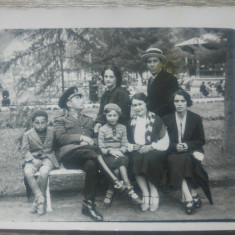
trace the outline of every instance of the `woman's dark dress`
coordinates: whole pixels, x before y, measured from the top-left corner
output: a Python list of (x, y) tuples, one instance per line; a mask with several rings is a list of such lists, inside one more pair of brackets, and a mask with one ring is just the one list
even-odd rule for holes
[(110, 91), (108, 90), (103, 94), (101, 98), (99, 111), (97, 117), (95, 121), (97, 123), (101, 123), (103, 126), (106, 122), (106, 119), (104, 113), (104, 106), (109, 103), (114, 103), (118, 105), (121, 109), (122, 111), (122, 115), (119, 120), (119, 124), (120, 123), (126, 126), (130, 118), (130, 111), (131, 103), (128, 92), (124, 88), (120, 87), (115, 87), (114, 89)]
[[(147, 153), (142, 153), (142, 154), (137, 151), (130, 152), (129, 154), (130, 158), (129, 169), (131, 174), (136, 175), (142, 175), (146, 176), (148, 180), (150, 180), (153, 184), (160, 185), (162, 184), (162, 182), (166, 168), (166, 151), (163, 151), (153, 150)], [(164, 136), (166, 132), (166, 128), (162, 121), (160, 117), (156, 115), (155, 118), (151, 135), (151, 139), (149, 143), (146, 144), (151, 144), (152, 142), (156, 142)], [(128, 139), (131, 144), (135, 144), (134, 136), (135, 130), (135, 126), (131, 126), (131, 124), (129, 124), (127, 128)]]
[(197, 151), (202, 153), (204, 152), (202, 147), (205, 143), (204, 131), (201, 117), (193, 112), (187, 111), (187, 115), (184, 134), (182, 138), (182, 143), (186, 143), (188, 146), (187, 152), (180, 153), (176, 151), (176, 146), (178, 143), (178, 133), (176, 121), (175, 113), (170, 114), (162, 118), (168, 128), (168, 132), (170, 140), (169, 154), (167, 158), (168, 170), (168, 183), (170, 187), (181, 187), (183, 178), (190, 182), (193, 188), (199, 187), (198, 186), (197, 178), (195, 176), (195, 172), (194, 170), (196, 165), (204, 171), (202, 167), (200, 162), (193, 157), (192, 152)]

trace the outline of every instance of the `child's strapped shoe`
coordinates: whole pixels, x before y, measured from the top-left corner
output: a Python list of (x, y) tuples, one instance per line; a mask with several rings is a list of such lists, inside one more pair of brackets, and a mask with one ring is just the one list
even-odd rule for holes
[(106, 194), (102, 205), (101, 208), (105, 208), (105, 209), (109, 207), (110, 207), (111, 204), (114, 196), (114, 191), (112, 189), (108, 189), (106, 192)]
[(127, 191), (129, 199), (130, 199), (132, 203), (137, 204), (141, 204), (141, 200), (138, 195), (134, 192), (133, 187), (134, 186), (128, 186), (127, 189), (129, 191)]
[(119, 195), (123, 196), (128, 192), (127, 188), (123, 183), (123, 182), (116, 179), (113, 188), (114, 186), (114, 188), (119, 194)]

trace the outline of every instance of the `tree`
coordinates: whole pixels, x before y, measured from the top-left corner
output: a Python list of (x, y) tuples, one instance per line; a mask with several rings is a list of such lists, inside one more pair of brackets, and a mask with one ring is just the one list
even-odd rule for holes
[(27, 50), (17, 51), (14, 57), (2, 63), (0, 71), (4, 72), (9, 71), (15, 71), (19, 96), (30, 90), (34, 89), (37, 96), (49, 96), (54, 97), (60, 91), (64, 89), (64, 72), (75, 72), (84, 69), (90, 70), (95, 76), (99, 76), (102, 69), (105, 65), (114, 63), (120, 68), (122, 72), (132, 72), (140, 74), (146, 70), (145, 65), (141, 58), (142, 53), (149, 47), (152, 46), (161, 48), (168, 59), (165, 66), (167, 70), (177, 75), (180, 72), (185, 70), (184, 58), (186, 53), (173, 45), (177, 43), (193, 37), (199, 36), (207, 30), (201, 29), (189, 29), (179, 28), (175, 29), (169, 28), (132, 28), (134, 29), (118, 28), (107, 29), (99, 28), (86, 28), (82, 29), (47, 29), (25, 30), (8, 30), (12, 36), (28, 42), (29, 46)]

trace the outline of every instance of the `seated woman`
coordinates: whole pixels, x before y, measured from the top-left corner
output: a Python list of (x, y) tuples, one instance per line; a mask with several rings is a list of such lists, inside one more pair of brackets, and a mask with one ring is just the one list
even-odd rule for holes
[(164, 117), (162, 117), (168, 129), (170, 140), (169, 154), (167, 162), (168, 164), (168, 182), (170, 187), (180, 187), (182, 191), (182, 200), (187, 214), (191, 214), (195, 208), (201, 208), (201, 199), (195, 190), (199, 185), (200, 182), (204, 182), (204, 187), (203, 189), (207, 191), (212, 204), (209, 187), (207, 174), (202, 167), (200, 162), (204, 158), (202, 146), (205, 144), (205, 140), (202, 120), (200, 116), (188, 110), (187, 107), (191, 107), (192, 103), (190, 95), (185, 90), (178, 90), (173, 94), (172, 103), (175, 108), (175, 112)]
[(146, 107), (147, 96), (143, 93), (138, 93), (133, 96), (132, 100), (132, 104), (134, 115), (131, 119), (130, 123), (128, 126), (128, 139), (130, 143), (128, 147), (130, 154), (130, 169), (131, 173), (135, 176), (137, 182), (142, 192), (142, 197), (141, 210), (144, 211), (150, 210), (151, 211), (155, 211), (158, 209), (159, 199), (158, 191), (156, 186), (161, 184), (166, 167), (166, 151), (169, 145), (169, 139), (167, 131), (165, 126), (162, 121), (160, 117), (151, 112), (148, 111)]

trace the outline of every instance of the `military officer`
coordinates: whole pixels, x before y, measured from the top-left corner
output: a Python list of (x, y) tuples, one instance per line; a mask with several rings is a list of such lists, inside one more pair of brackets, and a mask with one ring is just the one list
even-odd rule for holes
[(83, 108), (84, 98), (84, 91), (75, 87), (69, 87), (60, 98), (58, 104), (61, 109), (65, 108), (68, 114), (55, 118), (54, 124), (56, 140), (58, 145), (58, 159), (66, 168), (73, 169), (83, 169), (86, 173), (84, 191), (84, 199), (82, 205), (82, 214), (87, 216), (96, 221), (102, 221), (103, 217), (96, 211), (94, 201), (95, 203), (95, 196), (97, 181), (97, 174), (99, 169), (103, 171), (110, 181), (119, 192), (124, 192), (126, 191), (125, 187), (110, 170), (104, 161), (100, 149), (95, 144), (95, 139), (93, 138), (93, 130), (94, 124), (92, 118), (81, 114)]

